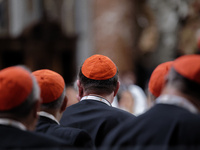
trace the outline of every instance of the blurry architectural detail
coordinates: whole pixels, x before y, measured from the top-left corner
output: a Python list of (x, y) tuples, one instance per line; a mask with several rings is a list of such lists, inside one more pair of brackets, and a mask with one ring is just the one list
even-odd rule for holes
[[(93, 3), (96, 1), (92, 0), (73, 0), (71, 1), (75, 1), (75, 23), (76, 33), (78, 37), (77, 42), (77, 56), (76, 54), (77, 61), (77, 66), (81, 66), (84, 61), (84, 60), (90, 56), (95, 53), (94, 43), (94, 39), (93, 32), (94, 32), (93, 25), (93, 19), (94, 7)], [(77, 72), (79, 69), (79, 67), (77, 67)]]
[[(160, 63), (172, 60), (177, 57), (178, 34), (179, 34), (181, 22), (183, 18), (185, 18), (188, 12), (188, 0), (141, 0), (143, 1), (137, 0), (138, 5), (137, 10), (141, 15), (142, 13), (144, 17), (137, 16), (137, 23), (139, 31), (138, 36), (140, 41), (141, 40), (137, 46), (138, 48), (139, 56), (136, 62), (137, 70), (138, 83), (141, 87), (146, 88), (147, 83), (151, 73), (154, 68)], [(147, 28), (141, 28), (141, 21), (142, 25)], [(149, 42), (147, 44), (148, 39), (152, 39)], [(140, 9), (140, 7), (143, 8), (144, 9)], [(144, 11), (142, 12), (139, 11)]]
[[(70, 83), (74, 81), (76, 70), (76, 43), (77, 37), (73, 28), (69, 27), (62, 21), (64, 12), (68, 12), (68, 17), (71, 15), (71, 19), (67, 19), (73, 24), (73, 13), (70, 14), (69, 12), (74, 10), (70, 7), (63, 8), (64, 0), (12, 0), (8, 0), (7, 8), (9, 11), (8, 21), (9, 25), (7, 31), (8, 29), (8, 34), (5, 35), (1, 34), (0, 39), (0, 68), (8, 67), (12, 65), (23, 64), (27, 65), (31, 70), (35, 70), (45, 68), (51, 69), (63, 75), (66, 81), (66, 83)], [(0, 12), (1, 10), (1, 5), (4, 0), (0, 1)], [(64, 2), (67, 2), (71, 3), (72, 1), (68, 0)]]
[[(23, 40), (24, 44), (25, 52), (24, 50), (25, 58), (25, 64), (27, 64), (30, 68), (34, 70), (38, 69), (47, 68), (52, 69), (57, 72), (63, 75), (67, 82), (69, 81), (73, 81), (73, 77), (75, 76), (75, 53), (76, 41), (76, 37), (69, 37), (65, 35), (62, 31), (60, 26), (58, 23), (47, 20), (43, 19), (43, 20), (39, 22), (27, 27), (19, 38)], [(70, 70), (70, 75), (69, 73)]]
[(115, 62), (121, 72), (125, 71), (132, 70), (134, 69), (134, 60), (136, 56), (135, 45), (136, 32), (135, 25), (135, 0), (96, 0), (94, 3), (94, 40), (96, 53), (100, 53), (108, 56)]
[(178, 50), (178, 55), (179, 55), (189, 54), (200, 53), (200, 16), (200, 0), (191, 0), (193, 1), (189, 1), (189, 10), (187, 15), (183, 20), (181, 26), (182, 24), (179, 35)]
[(63, 2), (63, 0), (55, 0), (57, 1), (53, 0), (44, 0), (41, 2), (43, 6), (43, 13), (45, 13), (45, 14), (49, 19), (53, 20), (57, 20), (59, 23), (61, 20), (61, 10), (60, 12)]
[(140, 32), (138, 36), (138, 47), (140, 55), (145, 55), (149, 53), (155, 52), (155, 50), (158, 44), (159, 34), (158, 29), (155, 18), (154, 14), (151, 8), (145, 1), (137, 1), (137, 9), (136, 23), (138, 26)]
[(63, 2), (61, 6), (61, 25), (64, 32), (65, 33), (68, 35), (72, 35), (76, 34), (75, 18), (75, 4), (76, 0), (63, 0)]
[[(156, 19), (156, 23), (158, 27), (159, 35), (159, 39), (158, 44), (155, 50), (155, 53), (152, 53), (152, 55), (149, 55), (149, 61), (147, 56), (145, 59), (147, 60), (146, 63), (147, 64), (151, 63), (149, 64), (153, 65), (149, 67), (154, 67), (163, 62), (171, 60), (175, 58), (176, 57), (177, 49), (177, 39), (179, 31), (180, 23), (181, 20), (185, 17), (186, 17), (188, 10), (187, 0), (148, 0), (148, 3), (151, 7), (154, 13)], [(153, 62), (151, 61), (154, 60)]]
[(37, 21), (41, 18), (42, 14), (40, 4), (40, 0), (5, 0), (8, 1), (9, 19), (9, 35), (13, 37), (16, 37), (20, 35), (25, 27), (31, 23)]
[(200, 0), (0, 0), (0, 68), (2, 68), (17, 64), (25, 64), (32, 69), (47, 68), (52, 69), (62, 74), (67, 81), (73, 82), (77, 71), (85, 59), (94, 53), (98, 53), (106, 55), (112, 59), (117, 64), (120, 73), (125, 73), (131, 71), (135, 73), (136, 79), (135, 83), (144, 89), (152, 70), (160, 63), (171, 60), (180, 55), (195, 53), (200, 53)]
[(0, 36), (3, 36), (8, 35), (9, 18), (8, 17), (8, 1), (4, 0), (1, 0), (0, 3)]

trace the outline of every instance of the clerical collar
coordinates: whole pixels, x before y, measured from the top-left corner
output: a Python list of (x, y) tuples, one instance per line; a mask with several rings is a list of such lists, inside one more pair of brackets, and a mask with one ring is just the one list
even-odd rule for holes
[(81, 102), (83, 100), (88, 100), (86, 99), (92, 100), (99, 101), (104, 103), (108, 105), (109, 106), (111, 106), (110, 102), (104, 98), (99, 96), (94, 95), (96, 96), (92, 95), (87, 95), (89, 96), (85, 96), (81, 98)]
[(46, 117), (54, 121), (58, 124), (60, 125), (59, 121), (51, 114), (43, 111), (41, 111), (37, 113), (41, 116)]
[(11, 126), (25, 131), (26, 130), (28, 129), (20, 122), (15, 120), (4, 118), (0, 118), (0, 124), (2, 125)]
[(186, 109), (192, 113), (193, 113), (197, 114), (198, 112), (198, 110), (191, 102), (184, 98), (179, 96), (171, 95), (161, 95), (161, 96), (157, 98), (155, 103), (157, 104), (161, 103), (165, 104), (169, 104), (176, 105), (182, 107)]

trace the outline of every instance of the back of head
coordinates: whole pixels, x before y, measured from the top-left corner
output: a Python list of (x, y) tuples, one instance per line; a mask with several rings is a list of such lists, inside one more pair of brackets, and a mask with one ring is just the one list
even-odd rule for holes
[(62, 104), (65, 97), (65, 82), (62, 76), (59, 74), (51, 70), (46, 69), (42, 69), (40, 70), (35, 71), (32, 73), (36, 78), (37, 80), (41, 90), (41, 94), (42, 102), (41, 108), (48, 109), (56, 109), (60, 108)]
[(98, 55), (94, 55), (85, 60), (85, 61), (81, 67), (80, 69), (79, 76), (79, 80), (80, 82), (83, 86), (86, 92), (90, 92), (88, 93), (94, 92), (97, 94), (102, 94), (100, 93), (108, 94), (112, 93), (116, 88), (118, 83), (118, 71), (116, 66), (112, 60), (106, 56), (96, 54)]
[(27, 117), (31, 111), (34, 103), (40, 99), (40, 92), (39, 88), (35, 79), (31, 74), (25, 67), (19, 66), (13, 66), (4, 69), (0, 71), (0, 117), (21, 120)]
[(173, 61), (167, 61), (169, 62), (162, 63), (155, 68), (151, 75), (148, 86), (149, 91), (154, 97), (154, 99), (158, 97), (160, 95), (165, 83), (166, 79), (165, 79), (172, 65)]
[(169, 73), (169, 75), (167, 81), (167, 86), (173, 87), (174, 88), (178, 91), (187, 96), (199, 101), (200, 102), (200, 61), (200, 55), (185, 55), (180, 57), (175, 60)]

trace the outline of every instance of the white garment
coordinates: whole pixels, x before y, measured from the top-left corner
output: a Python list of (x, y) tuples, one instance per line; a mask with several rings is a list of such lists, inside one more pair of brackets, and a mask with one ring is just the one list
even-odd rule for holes
[(113, 102), (111, 104), (112, 106), (118, 108), (119, 107), (117, 97), (115, 95)]
[(198, 113), (198, 109), (188, 100), (182, 97), (178, 96), (165, 94), (166, 95), (163, 95), (159, 96), (156, 100), (156, 104), (160, 104), (158, 103), (165, 104), (169, 104), (174, 105), (185, 108), (186, 109), (192, 113), (196, 114)]
[(59, 121), (51, 114), (43, 111), (41, 111), (37, 113), (41, 116), (46, 117), (54, 121), (58, 124), (60, 125)]
[(110, 102), (102, 97), (90, 95), (86, 96), (85, 96), (81, 98), (81, 102), (83, 100), (88, 100), (86, 99), (92, 100), (99, 101), (104, 103), (108, 105), (109, 106), (111, 106)]
[(20, 122), (15, 120), (5, 118), (1, 118), (0, 120), (0, 124), (3, 125), (11, 126), (25, 131), (26, 130), (28, 129)]
[[(134, 85), (130, 85), (129, 84), (128, 89), (132, 95), (134, 100), (133, 114), (137, 116), (145, 112), (148, 108), (147, 102), (147, 98), (146, 95), (142, 89), (142, 88), (137, 85), (132, 84)], [(115, 107), (119, 108), (118, 102), (116, 97), (115, 96), (113, 103), (112, 101), (112, 106)], [(122, 107), (121, 109), (123, 109)]]
[(134, 111), (134, 115), (136, 115), (136, 116), (141, 114), (145, 112), (146, 111), (148, 107), (147, 106), (147, 98), (143, 90), (139, 86), (135, 85), (130, 85), (128, 88), (134, 98), (135, 102), (134, 103), (134, 109), (133, 107)]

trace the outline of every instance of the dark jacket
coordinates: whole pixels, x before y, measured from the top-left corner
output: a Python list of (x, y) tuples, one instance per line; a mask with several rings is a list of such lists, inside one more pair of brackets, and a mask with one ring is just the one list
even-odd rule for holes
[(178, 106), (166, 104), (156, 104), (155, 106), (145, 113), (143, 115), (139, 116), (134, 120), (128, 120), (119, 126), (109, 134), (109, 136), (104, 140), (103, 149), (113, 147), (113, 149), (126, 149), (124, 148), (132, 149), (134, 148), (138, 150), (143, 149), (161, 150), (174, 149), (200, 149), (200, 116), (196, 114), (190, 112), (184, 108)]
[(62, 139), (66, 142), (66, 144), (70, 145), (74, 147), (85, 149), (90, 149), (94, 148), (94, 144), (91, 138), (87, 132), (83, 130), (75, 128), (67, 127), (63, 127), (59, 125), (53, 120), (43, 116), (40, 116), (39, 120), (36, 127), (36, 132), (45, 133), (45, 134), (61, 138)]
[(5, 125), (0, 125), (0, 149), (3, 150), (7, 149), (11, 150), (12, 149), (17, 150), (19, 149), (26, 150), (39, 149), (45, 150), (60, 149), (65, 149), (70, 150), (71, 148), (71, 146), (69, 146), (58, 138), (48, 137), (42, 134), (26, 131), (13, 127)]
[(91, 100), (82, 100), (84, 101), (80, 101), (80, 102), (68, 107), (63, 114), (63, 116), (60, 121), (61, 125), (69, 127), (73, 127), (77, 128), (84, 129), (87, 131), (95, 142), (95, 144), (98, 148), (101, 145), (102, 141), (110, 131), (125, 120), (128, 119), (133, 119), (136, 117), (133, 115), (125, 111), (109, 106), (103, 102)]

